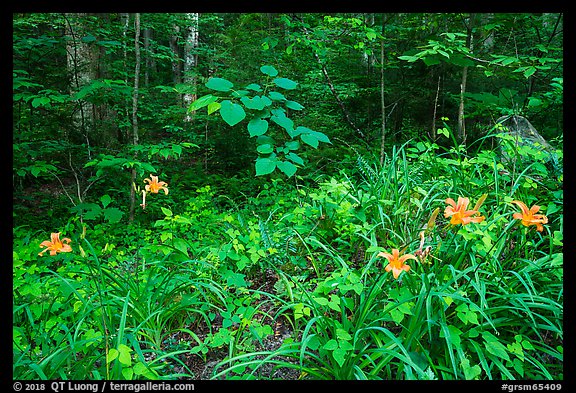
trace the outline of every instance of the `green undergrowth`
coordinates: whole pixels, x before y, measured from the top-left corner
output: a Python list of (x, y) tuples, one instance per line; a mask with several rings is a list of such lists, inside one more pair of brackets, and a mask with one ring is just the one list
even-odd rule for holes
[[(382, 164), (368, 155), (358, 153), (342, 161), (337, 172), (315, 176), (253, 180), (253, 188), (232, 179), (198, 185), (180, 175), (175, 183), (166, 170), (170, 193), (149, 196), (147, 207), (130, 226), (113, 211), (94, 217), (71, 213), (63, 226), (51, 230), (71, 239), (72, 252), (38, 257), (39, 245), (51, 235), (28, 224), (13, 228), (13, 377), (19, 379), (200, 379), (197, 364), (215, 364), (208, 377), (215, 379), (274, 379), (289, 369), (298, 379), (507, 379), (563, 379), (563, 205), (561, 149), (554, 164), (536, 151), (523, 149), (520, 157), (503, 162), (495, 151), (479, 148), (472, 153), (460, 146), (448, 150), (426, 140), (393, 147)], [(471, 206), (485, 197), (477, 212), (486, 219), (464, 225), (452, 225), (444, 214), (447, 198), (469, 197)], [(512, 217), (519, 211), (513, 200), (539, 206), (548, 219), (541, 232)], [(391, 253), (393, 249), (420, 257), (405, 261), (411, 267), (396, 279), (384, 269), (389, 262), (378, 253)], [(103, 212), (111, 201), (104, 197), (99, 206)], [(272, 350), (264, 344), (274, 339), (280, 342)], [(278, 337), (279, 322), (289, 334)]]

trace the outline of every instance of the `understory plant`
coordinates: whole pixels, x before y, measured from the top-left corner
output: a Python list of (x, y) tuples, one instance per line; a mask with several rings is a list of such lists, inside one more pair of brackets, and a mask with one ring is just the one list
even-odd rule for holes
[[(170, 180), (170, 194), (150, 195), (140, 214), (146, 214), (150, 227), (121, 227), (108, 221), (94, 224), (74, 219), (51, 235), (21, 227), (14, 228), (14, 375), (23, 379), (157, 379), (200, 378), (195, 364), (216, 364), (204, 377), (216, 379), (275, 379), (287, 374), (299, 379), (467, 379), (563, 379), (563, 192), (557, 181), (539, 181), (528, 167), (515, 166), (514, 176), (491, 150), (470, 154), (463, 147), (443, 150), (427, 140), (395, 147), (380, 163), (360, 154), (337, 174), (319, 176), (314, 182), (290, 184), (279, 180), (265, 182), (258, 193), (222, 204), (213, 187), (203, 186), (180, 196), (182, 187)], [(288, 335), (275, 334), (279, 321), (287, 327)]]
[[(464, 162), (475, 160), (461, 151), (456, 159), (431, 158), (427, 150), (415, 160), (408, 157), (403, 146), (392, 154), (381, 168), (369, 166), (366, 159), (359, 157), (358, 163), (362, 180), (358, 186), (348, 177), (341, 183), (346, 195), (342, 200), (355, 201), (362, 209), (366, 226), (357, 226), (356, 237), (362, 240), (366, 254), (361, 264), (340, 252), (341, 243), (319, 235), (307, 241), (316, 247), (306, 247), (309, 262), (318, 260), (319, 249), (332, 268), (305, 284), (293, 279), (293, 317), (296, 327), (295, 335), (276, 351), (243, 354), (221, 362), (214, 379), (233, 373), (237, 368), (253, 370), (247, 375), (267, 378), (274, 373), (263, 375), (264, 364), (273, 365), (273, 370), (294, 369), (304, 379), (562, 379), (563, 343), (563, 314), (561, 216), (542, 214), (543, 206), (528, 206), (519, 199), (531, 200), (525, 192), (514, 189), (509, 193), (496, 165), (492, 168), (494, 183), (482, 192), (473, 186), (478, 177), (487, 174)], [(436, 161), (436, 173), (430, 173), (422, 166), (432, 159)], [(460, 169), (458, 177), (450, 176), (455, 161)], [(342, 232), (341, 242), (351, 244), (347, 233)], [(327, 188), (332, 190), (339, 183), (333, 180)]]

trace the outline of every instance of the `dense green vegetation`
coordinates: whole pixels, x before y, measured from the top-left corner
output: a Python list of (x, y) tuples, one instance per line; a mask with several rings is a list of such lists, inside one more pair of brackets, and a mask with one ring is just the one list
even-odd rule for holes
[[(13, 15), (13, 379), (204, 379), (563, 380), (563, 143), (562, 14), (39, 14)], [(537, 143), (509, 130), (502, 119), (528, 119), (544, 139)]]

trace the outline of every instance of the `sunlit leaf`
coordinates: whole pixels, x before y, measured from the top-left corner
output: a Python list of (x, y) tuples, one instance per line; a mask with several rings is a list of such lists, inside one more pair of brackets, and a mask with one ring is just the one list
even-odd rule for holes
[(225, 79), (216, 77), (213, 77), (206, 82), (205, 86), (213, 90), (224, 92), (226, 92), (230, 91), (233, 86), (233, 83)]
[(238, 104), (232, 102), (228, 100), (224, 100), (221, 104), (220, 113), (221, 116), (224, 121), (231, 126), (233, 126), (237, 124), (245, 118), (246, 114), (242, 106)]

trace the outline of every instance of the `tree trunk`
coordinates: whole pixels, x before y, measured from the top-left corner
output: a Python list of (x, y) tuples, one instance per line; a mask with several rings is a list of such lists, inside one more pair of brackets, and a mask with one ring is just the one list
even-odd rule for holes
[[(355, 124), (352, 120), (347, 109), (338, 94), (327, 71), (327, 69), (325, 65), (320, 58), (316, 50), (313, 50), (314, 56), (319, 65), (332, 94), (334, 97), (338, 105), (342, 111), (345, 118), (348, 123), (359, 135), (362, 139), (366, 139), (365, 135)], [(304, 24), (302, 25), (306, 39), (310, 40), (309, 34), (308, 30)]]
[[(495, 41), (495, 37), (494, 30), (492, 29), (488, 31), (482, 29), (482, 47), (485, 53), (492, 53), (494, 48)], [(494, 17), (494, 13), (486, 13), (481, 15), (481, 22), (482, 26), (486, 26), (492, 23)]]
[[(381, 113), (382, 119), (380, 155), (380, 166), (382, 166), (384, 162), (385, 145), (386, 133), (386, 122), (385, 99), (385, 74), (384, 70), (385, 66), (384, 43), (384, 39), (381, 39), (380, 46), (380, 58), (381, 70), (380, 74), (381, 106)], [(382, 25), (382, 35), (384, 38), (385, 32), (385, 23), (383, 18)]]
[(173, 27), (174, 35), (171, 36), (169, 41), (170, 47), (173, 53), (172, 68), (173, 77), (173, 81), (174, 85), (178, 85), (178, 84), (182, 83), (182, 66), (178, 42), (178, 36), (180, 32), (180, 27), (175, 24)]
[(435, 142), (437, 138), (436, 127), (436, 120), (438, 104), (438, 100), (440, 88), (441, 75), (439, 75), (438, 78), (438, 82), (435, 100), (434, 103), (433, 115), (431, 132), (429, 135), (430, 139)]
[[(127, 63), (127, 32), (129, 27), (130, 13), (121, 13), (120, 15), (122, 23), (122, 27), (123, 58), (123, 62), (124, 70), (128, 70)], [(123, 145), (127, 139), (129, 134), (128, 130), (124, 131), (125, 126), (119, 124), (117, 137), (120, 144)], [(128, 98), (126, 98), (124, 108), (124, 114), (127, 120), (129, 119), (129, 115), (130, 111), (129, 109), (130, 103)], [(126, 71), (124, 78), (124, 81), (127, 87), (128, 85), (128, 75)]]
[[(67, 66), (71, 76), (70, 89), (70, 93), (72, 96), (78, 92), (83, 87), (91, 83), (94, 76), (94, 70), (91, 53), (91, 49), (88, 43), (83, 42), (81, 39), (82, 30), (79, 22), (87, 14), (79, 13), (77, 14), (66, 14), (67, 27), (66, 31), (67, 41)], [(78, 100), (77, 107), (73, 115), (73, 129), (78, 131), (83, 135), (87, 145), (88, 153), (88, 158), (91, 159), (91, 151), (89, 134), (92, 127), (94, 113), (92, 104), (84, 100)]]
[(154, 61), (151, 55), (150, 42), (152, 38), (152, 28), (145, 28), (143, 31), (144, 49), (145, 55), (144, 84), (145, 88), (149, 86), (150, 78), (150, 71), (154, 66)]
[[(137, 116), (138, 106), (139, 82), (140, 64), (140, 48), (139, 44), (140, 36), (140, 14), (136, 12), (134, 21), (135, 27), (135, 41), (134, 45), (135, 53), (135, 66), (134, 83), (132, 109), (132, 120), (133, 142), (134, 146), (138, 145), (139, 141), (138, 128), (138, 120)], [(129, 222), (132, 223), (134, 218), (135, 192), (136, 169), (133, 166), (131, 176), (130, 210), (129, 217)]]
[[(464, 98), (466, 91), (467, 80), (468, 72), (468, 66), (464, 66), (463, 69), (461, 82), (460, 89), (460, 101), (458, 113), (458, 139), (459, 143), (465, 144), (467, 136), (466, 134), (464, 114)], [(473, 30), (474, 24), (475, 14), (471, 13), (469, 18), (469, 22), (467, 25), (467, 32), (466, 45), (472, 54), (473, 49)]]
[[(187, 13), (188, 27), (184, 53), (184, 80), (189, 88), (193, 89), (194, 93), (185, 93), (183, 99), (185, 109), (196, 99), (196, 83), (197, 79), (196, 76), (197, 58), (196, 49), (198, 48), (199, 40), (198, 22), (199, 18), (199, 13)], [(185, 119), (186, 122), (190, 122), (192, 118), (191, 114), (187, 112)]]

